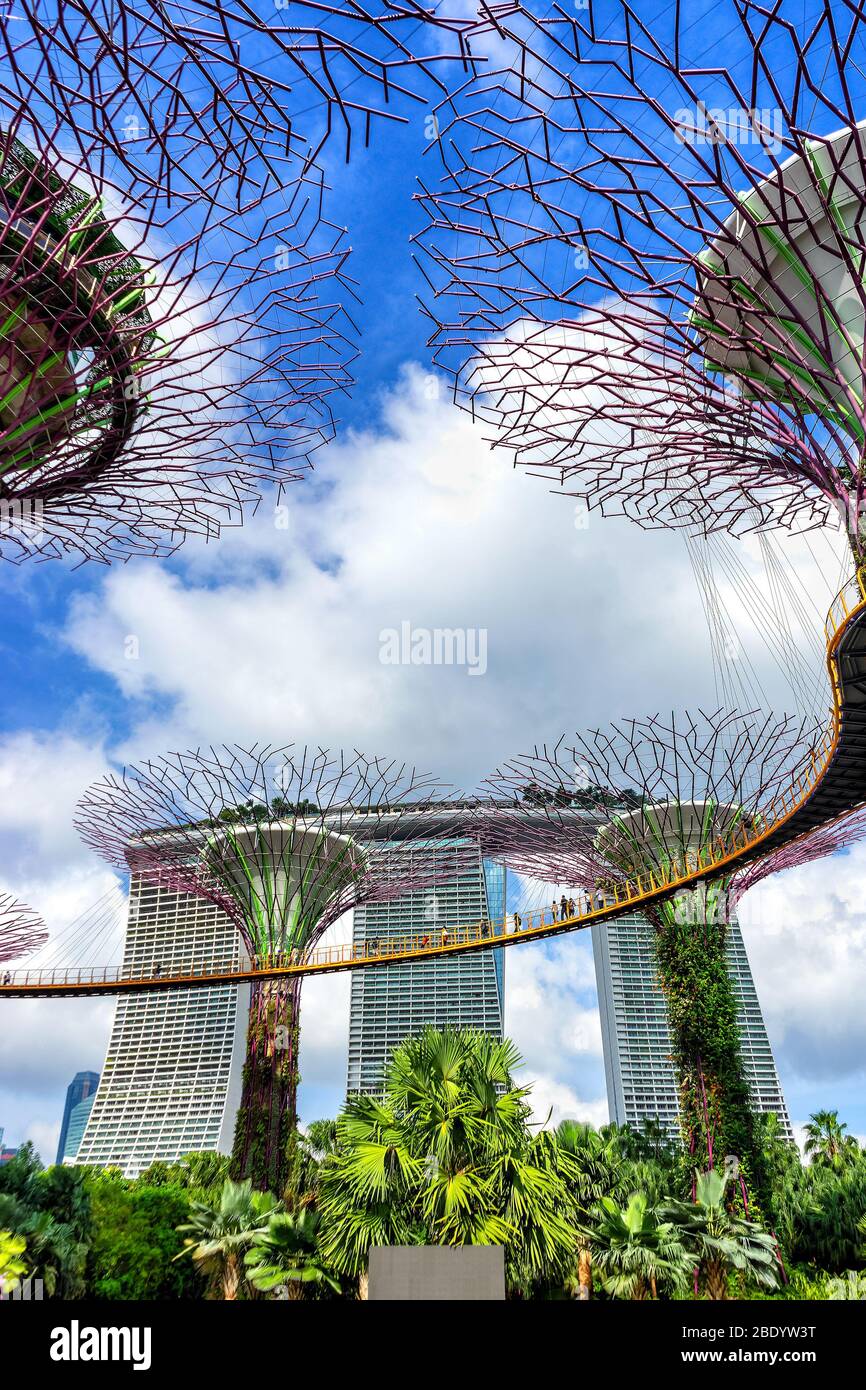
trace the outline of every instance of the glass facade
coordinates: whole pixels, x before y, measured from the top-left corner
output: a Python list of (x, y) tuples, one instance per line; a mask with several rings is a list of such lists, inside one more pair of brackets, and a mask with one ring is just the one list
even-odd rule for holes
[[(62, 1164), (65, 1158), (71, 1155), (72, 1151), (69, 1144), (69, 1128), (73, 1112), (80, 1102), (96, 1093), (100, 1077), (98, 1073), (86, 1071), (77, 1073), (67, 1089), (55, 1163)], [(80, 1143), (81, 1134), (78, 1138)]]
[(95, 1092), (74, 1106), (70, 1114), (68, 1128), (64, 1148), (63, 1161), (68, 1164), (75, 1163), (82, 1140), (89, 1116), (95, 1100)]
[[(679, 1106), (664, 997), (657, 981), (652, 927), (643, 917), (634, 914), (607, 924), (594, 925), (592, 931), (610, 1119), (640, 1129), (647, 1118), (655, 1119), (673, 1134), (678, 1132)], [(793, 1142), (793, 1133), (762, 1016), (739, 924), (733, 919), (729, 925), (727, 945), (729, 971), (739, 1008), (743, 1064), (755, 1111), (776, 1113), (785, 1136)]]
[[(401, 1040), (428, 1025), (472, 1028), (501, 1037), (503, 1032), (504, 998), (503, 950), (473, 952), (461, 957), (356, 972), (352, 973), (347, 1093), (380, 1092), (388, 1057)], [(357, 944), (410, 934), (439, 933), (451, 926), (505, 915), (506, 871), (502, 866), (483, 859), (477, 842), (457, 839), (449, 843), (414, 841), (407, 847), (388, 843), (376, 852), (388, 855), (397, 871), (400, 855), (422, 856), (428, 861), (423, 870), (428, 885), (385, 903), (362, 906), (354, 910), (353, 937)]]
[[(102, 1078), (78, 1154), (78, 1163), (120, 1167), (127, 1177), (135, 1177), (156, 1158), (171, 1163), (190, 1151), (230, 1151), (240, 1090), (249, 987), (230, 985), (210, 988), (141, 993), (119, 997)], [(198, 898), (132, 879), (124, 959), (125, 972), (157, 967), (168, 974), (174, 964), (236, 961), (240, 940), (232, 923), (216, 906)]]

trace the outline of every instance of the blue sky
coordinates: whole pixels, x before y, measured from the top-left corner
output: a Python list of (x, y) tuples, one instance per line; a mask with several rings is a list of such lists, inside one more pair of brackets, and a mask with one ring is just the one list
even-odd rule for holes
[[(579, 523), (572, 504), (517, 473), (450, 404), (447, 384), (430, 373), (408, 238), (420, 223), (411, 199), (425, 144), (423, 107), (403, 127), (380, 132), (347, 170), (335, 153), (329, 164), (333, 220), (350, 227), (351, 272), (361, 284), (362, 354), (352, 397), (341, 402), (339, 439), (319, 456), (315, 475), (290, 489), (288, 531), (275, 528), (270, 497), (244, 528), (207, 547), (194, 542), (169, 561), (136, 561), (112, 570), (54, 562), (0, 570), (3, 729), (0, 738), (0, 881), (42, 909), (51, 930), (60, 930), (104, 892), (110, 875), (78, 842), (70, 823), (75, 796), (110, 763), (216, 738), (310, 739), (406, 756), (467, 787), (501, 760), (547, 738), (611, 718), (712, 701), (710, 646), (684, 545), (675, 535), (642, 533), (622, 521)], [(866, 856), (859, 848), (843, 858), (797, 870), (752, 891), (743, 905), (744, 930), (792, 1118), (800, 1124), (818, 1107), (838, 1107), (853, 1131), (866, 1136), (863, 1069), (866, 1052), (866, 917), (861, 904)], [(524, 1052), (540, 1112), (606, 1119), (591, 947), (587, 936), (511, 950), (506, 963), (506, 1025)], [(67, 1084), (77, 1069), (101, 1069), (111, 1016), (110, 1001), (8, 1003), (0, 1045), (0, 1123), (11, 1143), (32, 1136), (50, 1158)], [(335, 1112), (344, 1083), (349, 991), (345, 977), (307, 985), (302, 1020), (302, 1118)], [(488, 633), (489, 669), (482, 680), (457, 669), (384, 666), (379, 659), (381, 630), (407, 619), (417, 625), (482, 627)], [(784, 703), (789, 693), (757, 651), (768, 693)], [(131, 633), (140, 639), (140, 659), (127, 660), (123, 642)], [(816, 578), (816, 603), (827, 597)]]

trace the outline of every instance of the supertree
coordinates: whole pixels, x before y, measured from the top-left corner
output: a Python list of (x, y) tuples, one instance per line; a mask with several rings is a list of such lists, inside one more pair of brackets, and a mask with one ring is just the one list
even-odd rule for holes
[[(810, 763), (819, 731), (794, 719), (717, 710), (699, 714), (625, 720), (510, 760), (487, 780), (494, 804), (478, 811), (479, 834), (485, 851), (526, 876), (578, 889), (587, 908), (612, 901), (615, 890), (638, 878), (664, 884), (692, 874), (725, 851), (736, 849), (770, 822), (770, 806)], [(690, 1169), (718, 1166), (728, 1154), (741, 1160), (743, 1202), (763, 1195), (764, 1177), (742, 1065), (736, 1004), (726, 957), (728, 922), (741, 874), (751, 883), (778, 866), (776, 852), (762, 861), (686, 885), (647, 910), (653, 929), (660, 984), (666, 1000), (679, 1090), (682, 1132)], [(807, 841), (811, 858), (831, 847), (817, 837)]]
[(247, 5), (200, 0), (25, 0), (0, 12), (0, 444), (0, 554), (12, 559), (65, 553), (100, 559), (169, 552), (190, 532), (210, 536), (257, 504), (263, 480), (280, 486), (305, 472), (316, 449), (334, 435), (333, 395), (347, 389), (355, 351), (345, 233), (327, 215), (325, 176), (317, 161), (334, 129), (344, 131), (346, 158), (357, 134), (366, 141), (375, 118), (405, 121), (407, 104), (444, 90), (439, 68), (455, 61), (470, 71), (469, 19), (449, 17), (412, 0), (341, 6), (293, 0), (265, 18)]
[(0, 963), (6, 963), (30, 954), (37, 950), (47, 942), (48, 934), (42, 919), (35, 911), (7, 892), (0, 892)]
[(493, 425), (492, 436), (522, 465), (603, 512), (624, 512), (642, 525), (740, 532), (775, 526), (802, 528), (822, 524), (838, 510), (858, 563), (863, 561), (866, 417), (864, 230), (866, 211), (865, 6), (852, 0), (671, 6), (649, 22), (626, 0), (593, 0), (587, 7), (524, 5), (498, 22), (504, 62), (469, 80), (439, 109), (442, 178), (427, 178), (420, 198), (428, 219), (421, 237), (436, 360), (453, 373), (457, 400)]
[(354, 141), (368, 142), (373, 124), (407, 120), (406, 106), (445, 92), (445, 74), (455, 62), (470, 71), (472, 19), (412, 0), (380, 0), (334, 4), (321, 0), (274, 0), (269, 14), (240, 0), (17, 0), (0, 15), (0, 41), (5, 62), (0, 99), (14, 108), (24, 104), (65, 125), (70, 142), (97, 137), (137, 185), (174, 189), (176, 196), (203, 194), (213, 200), (216, 185), (230, 202), (244, 187), (282, 179), (281, 163), (288, 152), (312, 159), (337, 132), (348, 157)]
[(162, 196), (140, 200), (109, 180), (104, 149), (96, 143), (81, 164), (70, 163), (63, 152), (64, 128), (41, 134), (39, 149), (28, 113), (22, 111), (0, 134), (0, 552), (11, 559), (69, 553), (85, 559), (171, 552), (189, 532), (209, 537), (241, 519), (245, 504), (256, 504), (263, 480), (280, 486), (307, 471), (313, 451), (333, 433), (332, 394), (346, 387), (353, 350), (351, 321), (340, 299), (345, 283), (343, 234), (323, 216), (321, 176), (313, 169), (266, 197), (252, 197), (243, 218), (216, 208), (202, 197), (194, 208)]
[[(235, 923), (249, 957), (261, 964), (296, 965), (336, 920), (358, 904), (387, 901), (428, 886), (454, 857), (453, 832), (436, 826), (435, 810), (446, 794), (439, 784), (404, 764), (321, 748), (223, 745), (141, 763), (92, 784), (80, 803), (75, 821), (85, 841), (116, 867), (136, 873), (152, 883), (203, 898), (217, 905)], [(300, 978), (290, 976), (252, 986), (246, 1060), (232, 1159), (233, 1174), (280, 1193), (291, 1169), (296, 1120)], [(412, 855), (412, 847), (421, 841), (430, 853)], [(436, 844), (441, 840), (443, 852), (437, 865)], [(377, 853), (377, 841), (394, 852)]]

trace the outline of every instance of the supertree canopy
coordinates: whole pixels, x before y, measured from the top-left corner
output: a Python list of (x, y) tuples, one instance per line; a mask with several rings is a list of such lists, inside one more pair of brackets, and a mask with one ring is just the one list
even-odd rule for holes
[(0, 18), (5, 73), (0, 90), (4, 104), (25, 105), (66, 126), (70, 141), (98, 137), (137, 184), (174, 188), (176, 196), (198, 192), (214, 201), (216, 188), (231, 202), (246, 185), (281, 179), (280, 166), (285, 154), (317, 155), (333, 133), (341, 140), (347, 158), (354, 141), (368, 142), (373, 124), (407, 120), (406, 107), (445, 91), (444, 73), (454, 61), (471, 71), (469, 40), (474, 21), (413, 0), (380, 0), (334, 4), (319, 0), (274, 0), (267, 6), (219, 0), (16, 0)]
[[(436, 824), (435, 809), (445, 796), (438, 783), (399, 763), (297, 746), (244, 748), (234, 745), (171, 755), (127, 769), (93, 784), (80, 803), (76, 822), (85, 841), (112, 863), (156, 884), (214, 902), (236, 925), (247, 953), (260, 964), (298, 964), (331, 924), (360, 903), (387, 901), (431, 884), (454, 857), (454, 830)], [(238, 1115), (232, 1164), (234, 1176), (251, 1178), (257, 1186), (281, 1192), (289, 1173), (295, 1135), (300, 977), (289, 977), (253, 986), (242, 1099)], [(376, 844), (389, 846), (388, 855), (378, 854)], [(411, 853), (422, 844), (425, 854)]]
[(263, 480), (280, 485), (303, 474), (315, 449), (334, 429), (329, 397), (348, 384), (353, 330), (341, 300), (345, 250), (341, 232), (323, 219), (321, 178), (313, 169), (267, 197), (252, 199), (243, 219), (200, 200), (194, 208), (161, 196), (138, 201), (109, 180), (100, 146), (79, 166), (63, 155), (63, 130), (34, 149), (32, 124), (24, 113), (0, 134), (0, 554), (12, 559), (63, 554), (104, 560), (136, 553), (168, 553), (189, 533), (210, 536), (241, 518), (245, 503), (256, 503)]
[[(595, 905), (610, 900), (615, 889), (640, 877), (665, 882), (684, 876), (741, 844), (770, 821), (770, 807), (810, 762), (818, 731), (794, 720), (723, 711), (623, 721), (514, 759), (487, 779), (495, 805), (478, 813), (483, 850), (527, 876), (577, 888)], [(705, 1170), (736, 1154), (743, 1168), (743, 1202), (762, 1195), (764, 1180), (740, 1052), (737, 1006), (728, 971), (726, 947), (730, 909), (738, 894), (736, 871), (688, 886), (649, 909), (660, 982), (666, 1001), (679, 1090), (682, 1131), (690, 1168)], [(740, 871), (752, 881), (782, 864), (771, 856)], [(835, 846), (828, 843), (819, 851), (820, 836), (807, 839), (806, 859)]]
[(822, 0), (675, 5), (646, 20), (647, 7), (620, 0), (593, 0), (588, 7), (524, 5), (498, 23), (502, 56), (441, 105), (438, 148), (445, 174), (427, 176), (421, 198), (428, 222), (420, 238), (436, 359), (453, 374), (457, 399), (493, 425), (492, 436), (522, 465), (604, 512), (623, 512), (642, 524), (740, 532), (778, 525), (801, 529), (841, 515), (857, 560), (864, 558), (866, 479), (866, 371), (864, 367), (866, 158), (866, 13), (862, 4)]
[(313, 452), (334, 433), (333, 396), (351, 385), (349, 367), (356, 354), (345, 234), (325, 211), (325, 176), (316, 159), (339, 126), (347, 158), (357, 136), (366, 143), (375, 119), (406, 121), (409, 106), (443, 92), (442, 65), (472, 70), (467, 38), (474, 22), (413, 1), (339, 5), (292, 0), (264, 16), (248, 5), (196, 0), (23, 0), (0, 13), (0, 469), (0, 554), (11, 559), (64, 554), (100, 559), (170, 552), (191, 532), (210, 537), (259, 501), (261, 482), (286, 483), (308, 470)]
[(32, 909), (7, 892), (0, 892), (0, 963), (6, 963), (31, 954), (47, 942), (48, 934), (41, 917)]

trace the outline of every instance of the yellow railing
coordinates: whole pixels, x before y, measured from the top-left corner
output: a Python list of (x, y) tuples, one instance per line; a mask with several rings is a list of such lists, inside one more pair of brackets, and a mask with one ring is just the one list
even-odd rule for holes
[(703, 847), (680, 866), (670, 863), (604, 890), (579, 893), (574, 912), (565, 917), (551, 909), (507, 915), (503, 918), (408, 934), (397, 938), (317, 948), (305, 956), (290, 955), (236, 959), (183, 966), (137, 975), (118, 967), (8, 971), (0, 974), (0, 991), (74, 992), (119, 986), (124, 992), (140, 987), (166, 987), (284, 977), (429, 958), (464, 950), (483, 949), (539, 938), (593, 924), (671, 896), (703, 879), (721, 876), (777, 832), (808, 801), (823, 778), (840, 742), (843, 686), (835, 654), (842, 634), (853, 615), (866, 608), (866, 569), (861, 569), (844, 587), (831, 606), (825, 626), (828, 665), (833, 702), (829, 727), (803, 768), (750, 825), (742, 823), (730, 836)]

